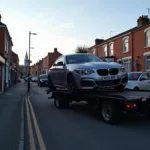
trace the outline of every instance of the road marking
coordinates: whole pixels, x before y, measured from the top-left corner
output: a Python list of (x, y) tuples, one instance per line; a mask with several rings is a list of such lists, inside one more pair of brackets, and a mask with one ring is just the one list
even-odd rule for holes
[(46, 147), (42, 138), (42, 136), (39, 128), (35, 114), (31, 103), (29, 98), (28, 96), (28, 101), (31, 112), (31, 114), (32, 116), (35, 129), (38, 140), (39, 145), (41, 150), (46, 150)]
[(29, 134), (30, 148), (32, 150), (36, 150), (35, 142), (33, 134), (32, 124), (31, 123), (31, 119), (29, 111), (28, 98), (28, 96), (25, 101), (26, 101), (26, 106), (27, 118), (28, 130)]
[(20, 137), (19, 146), (18, 150), (24, 150), (24, 98), (21, 106), (21, 120), (20, 133)]

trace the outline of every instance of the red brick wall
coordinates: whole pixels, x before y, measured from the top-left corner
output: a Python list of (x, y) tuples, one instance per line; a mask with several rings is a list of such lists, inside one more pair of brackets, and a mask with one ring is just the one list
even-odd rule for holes
[(3, 55), (4, 53), (4, 28), (1, 28), (0, 26), (0, 51)]
[(48, 68), (50, 68), (54, 63), (58, 57), (62, 55), (60, 52), (56, 51), (57, 52), (49, 53), (49, 64)]
[[(145, 46), (146, 38), (144, 30), (148, 28), (149, 27), (146, 27), (142, 29), (135, 32), (134, 35), (133, 39), (135, 40), (133, 40), (134, 46), (134, 60), (138, 59), (137, 58), (138, 55), (140, 57), (139, 60), (141, 71), (145, 71), (145, 59), (143, 54), (146, 52), (150, 52), (150, 46), (149, 48), (145, 48), (146, 44)], [(149, 26), (150, 28), (150, 25)]]

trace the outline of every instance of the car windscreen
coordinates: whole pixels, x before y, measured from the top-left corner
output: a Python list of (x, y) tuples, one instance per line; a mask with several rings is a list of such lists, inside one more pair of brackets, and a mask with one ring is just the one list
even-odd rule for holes
[(128, 76), (128, 80), (130, 81), (134, 81), (138, 80), (140, 76), (142, 73), (129, 73)]
[(75, 64), (79, 63), (94, 62), (103, 62), (103, 60), (98, 57), (94, 55), (88, 54), (90, 55), (87, 54), (83, 55), (85, 54), (80, 54), (82, 55), (78, 54), (76, 55), (72, 55), (66, 56), (66, 60), (67, 64)]
[(42, 75), (38, 77), (41, 79), (48, 79), (48, 76), (46, 75)]

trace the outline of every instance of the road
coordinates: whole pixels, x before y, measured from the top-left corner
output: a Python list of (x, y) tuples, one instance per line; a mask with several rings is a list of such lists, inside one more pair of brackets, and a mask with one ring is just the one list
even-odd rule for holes
[[(26, 106), (26, 111), (28, 106), (30, 110), (30, 115), (32, 120), (31, 122), (33, 126), (30, 132), (26, 133), (26, 139), (32, 139), (31, 141), (27, 140), (26, 145), (26, 150), (30, 149), (31, 145), (37, 150), (41, 148), (43, 150), (45, 149), (50, 150), (84, 150), (82, 149), (89, 150), (140, 150), (144, 149), (149, 150), (150, 148), (150, 121), (147, 117), (126, 118), (121, 124), (117, 125), (108, 125), (102, 122), (99, 117), (93, 109), (88, 108), (88, 106), (84, 104), (76, 104), (72, 105), (70, 109), (66, 110), (62, 110), (56, 109), (53, 105), (53, 100), (47, 99), (47, 95), (45, 93), (46, 88), (42, 87), (37, 87), (37, 84), (32, 84), (32, 91), (33, 95), (29, 98), (28, 103)], [(27, 131), (29, 131), (30, 125), (26, 124)], [(33, 129), (33, 134), (31, 134)], [(30, 104), (32, 107), (31, 109)]]
[(56, 109), (53, 105), (53, 100), (47, 99), (47, 95), (45, 93), (45, 87), (37, 87), (37, 85), (33, 83), (31, 85), (32, 92), (29, 95), (27, 92), (27, 86), (24, 82), (8, 90), (5, 94), (0, 94), (0, 149), (5, 150), (78, 150), (121, 150), (150, 150), (150, 121), (147, 117), (126, 118), (121, 124), (115, 125), (109, 125), (102, 122), (96, 112), (83, 103), (79, 104), (73, 104), (70, 109), (63, 110)]

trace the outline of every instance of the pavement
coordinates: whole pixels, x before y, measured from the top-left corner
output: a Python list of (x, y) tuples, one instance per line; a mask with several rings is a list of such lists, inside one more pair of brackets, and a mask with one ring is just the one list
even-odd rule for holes
[(84, 150), (127, 150), (150, 150), (150, 119), (146, 117), (133, 117), (125, 118), (124, 121), (117, 125), (109, 125), (101, 121), (98, 115), (95, 110), (84, 103), (76, 103), (72, 104), (70, 109), (56, 109), (53, 105), (53, 99), (48, 99), (45, 92), (46, 88), (44, 87), (38, 87), (36, 83), (31, 83), (31, 92), (30, 96), (27, 92), (27, 84), (23, 82), (24, 83), (19, 83), (15, 86), (7, 91), (7, 93), (0, 95), (0, 149), (5, 150)]
[(3, 150), (17, 150), (19, 146), (20, 139), (21, 115), (21, 106), (24, 98), (27, 93), (27, 88), (26, 84), (22, 83), (19, 83), (6, 90), (6, 92), (0, 94), (0, 149)]

